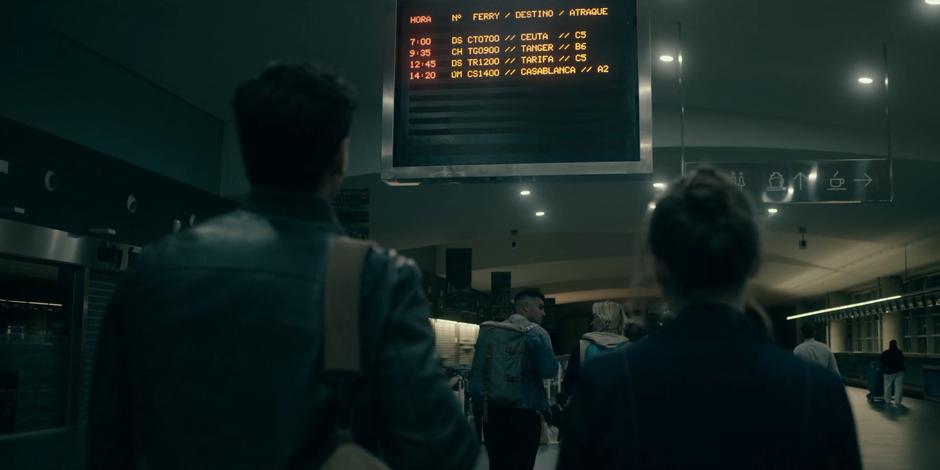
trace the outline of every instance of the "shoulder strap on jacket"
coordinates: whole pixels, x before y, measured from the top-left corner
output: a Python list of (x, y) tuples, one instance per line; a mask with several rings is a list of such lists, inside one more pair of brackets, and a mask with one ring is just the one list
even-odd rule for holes
[(360, 327), (359, 305), (360, 297), (360, 284), (365, 258), (371, 247), (371, 243), (344, 237), (336, 237), (332, 241), (327, 253), (326, 265), (324, 311), (324, 373), (332, 375), (357, 375), (361, 372)]

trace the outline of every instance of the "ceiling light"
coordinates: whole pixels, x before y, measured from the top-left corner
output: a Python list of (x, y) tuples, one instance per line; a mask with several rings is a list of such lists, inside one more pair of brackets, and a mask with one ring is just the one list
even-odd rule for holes
[(774, 215), (778, 213), (780, 211), (776, 208), (768, 208), (767, 211), (770, 215)]
[(670, 63), (674, 61), (675, 59), (673, 56), (669, 55), (661, 55), (659, 58), (659, 60), (663, 62)]
[(531, 195), (531, 191), (529, 190), (522, 190), (521, 192), (520, 190), (520, 195), (523, 196), (527, 196)]
[(903, 296), (900, 295), (892, 296), (874, 300), (836, 307), (823, 309), (786, 317), (786, 320), (792, 320), (820, 314), (843, 310), (892, 300), (899, 299)]
[(4, 299), (0, 298), (0, 302), (17, 304), (20, 305), (47, 306), (45, 307), (62, 307), (64, 304), (47, 302), (35, 301), (28, 301), (20, 300)]
[(544, 217), (546, 214), (546, 212), (544, 211), (538, 211), (534, 214), (538, 217)]
[(869, 85), (873, 83), (874, 81), (871, 77), (863, 76), (858, 78), (858, 82), (865, 85)]
[(654, 202), (650, 202), (648, 206), (648, 208), (651, 212), (652, 211), (656, 209), (656, 203)]
[(653, 188), (659, 190), (664, 190), (667, 188), (667, 184), (663, 182), (657, 182), (653, 183)]
[(925, 0), (925, 2), (926, 4), (935, 6), (940, 5), (940, 0)]

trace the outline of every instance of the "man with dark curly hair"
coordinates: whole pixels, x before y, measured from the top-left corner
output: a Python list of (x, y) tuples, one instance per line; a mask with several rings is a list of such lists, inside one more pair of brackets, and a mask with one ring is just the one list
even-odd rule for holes
[[(324, 331), (325, 309), (326, 254), (343, 233), (330, 203), (340, 186), (346, 169), (350, 126), (355, 106), (354, 92), (342, 79), (308, 64), (276, 64), (239, 86), (234, 97), (235, 116), (247, 175), (253, 190), (247, 205), (147, 247), (112, 301), (102, 328), (89, 417), (89, 469), (262, 468), (318, 468), (347, 437), (395, 469), (470, 469), (480, 449), (439, 368), (419, 271), (411, 260), (377, 247), (364, 247), (359, 302), (361, 380), (341, 389), (323, 373), (327, 339), (338, 330)], [(350, 432), (338, 433), (338, 420)]]

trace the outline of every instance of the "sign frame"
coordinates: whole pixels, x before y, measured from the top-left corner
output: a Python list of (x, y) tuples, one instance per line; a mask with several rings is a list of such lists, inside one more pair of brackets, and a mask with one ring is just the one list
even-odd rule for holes
[(652, 95), (651, 30), (648, 0), (636, 0), (637, 12), (638, 119), (639, 160), (626, 162), (579, 162), (555, 163), (463, 165), (394, 167), (396, 86), (398, 80), (396, 67), (398, 39), (398, 0), (388, 1), (387, 19), (393, 33), (392, 40), (387, 42), (383, 88), (381, 160), (381, 179), (390, 186), (405, 185), (415, 185), (426, 180), (511, 179), (524, 177), (646, 174), (653, 172)]

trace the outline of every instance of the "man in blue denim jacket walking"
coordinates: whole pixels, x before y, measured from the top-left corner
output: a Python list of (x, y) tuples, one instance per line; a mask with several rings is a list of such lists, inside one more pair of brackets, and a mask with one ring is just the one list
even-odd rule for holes
[(492, 404), (488, 406), (487, 417), (483, 430), (491, 470), (521, 470), (533, 468), (541, 438), (541, 413), (550, 409), (542, 379), (551, 379), (557, 373), (558, 365), (549, 335), (540, 325), (545, 318), (544, 295), (534, 289), (526, 289), (517, 294), (514, 301), (514, 313), (506, 321), (526, 328), (526, 356), (523, 368), (522, 383), (523, 405), (519, 407)]

